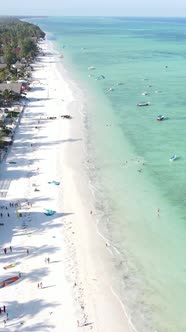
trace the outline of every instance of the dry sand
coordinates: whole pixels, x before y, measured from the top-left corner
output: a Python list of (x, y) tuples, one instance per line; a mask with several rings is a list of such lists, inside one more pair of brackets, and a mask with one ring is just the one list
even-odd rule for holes
[[(84, 124), (82, 112), (82, 101), (78, 94), (78, 90), (68, 78), (58, 55), (53, 51), (50, 43), (45, 41), (40, 44), (46, 55), (39, 57), (34, 66), (32, 89), (27, 95), (28, 101), (15, 136), (15, 140), (6, 158), (1, 165), (0, 190), (2, 196), (0, 206), (7, 206), (8, 210), (4, 207), (0, 209), (3, 215), (1, 219), (5, 226), (0, 226), (0, 241), (1, 245), (0, 258), (0, 281), (21, 274), (21, 278), (17, 281), (6, 287), (0, 289), (0, 306), (7, 305), (8, 319), (4, 325), (5, 314), (0, 314), (0, 331), (43, 332), (52, 331), (65, 332), (69, 331), (124, 332), (131, 331), (131, 327), (126, 317), (124, 308), (117, 297), (112, 293), (112, 259), (104, 242), (98, 234), (92, 203), (92, 198), (88, 186), (88, 178), (85, 170)], [(53, 216), (46, 216), (44, 208), (56, 211)], [(65, 114), (72, 115), (72, 120), (65, 120), (60, 117)], [(16, 266), (7, 270), (2, 267), (16, 262)], [(60, 185), (48, 184), (48, 181), (59, 181)], [(4, 247), (8, 248), (6, 256), (3, 251)], [(38, 288), (38, 283), (42, 283), (43, 288)], [(49, 115), (57, 119), (48, 119)], [(8, 164), (14, 160), (17, 164)], [(14, 206), (9, 206), (10, 202), (14, 202)], [(13, 251), (8, 250), (11, 244)], [(18, 210), (23, 216), (18, 216)], [(45, 262), (48, 257), (50, 262)]]

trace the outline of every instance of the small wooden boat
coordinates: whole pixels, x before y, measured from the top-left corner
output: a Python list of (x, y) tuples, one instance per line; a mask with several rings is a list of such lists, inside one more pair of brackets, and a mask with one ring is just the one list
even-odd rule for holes
[(61, 118), (66, 119), (72, 119), (72, 116), (67, 114), (68, 115), (61, 115)]
[(53, 184), (56, 185), (60, 185), (60, 182), (56, 181), (53, 181)]
[(46, 212), (43, 213), (47, 216), (53, 216), (51, 215), (55, 214), (56, 211), (48, 209), (45, 209)]
[(9, 265), (2, 267), (6, 270), (12, 268), (16, 266), (16, 263), (13, 263)]
[(150, 102), (140, 102), (142, 103), (138, 103), (137, 106), (149, 106), (150, 104)]
[(48, 181), (48, 184), (60, 185), (60, 182), (56, 181), (52, 180), (54, 181)]
[(53, 120), (58, 118), (54, 116), (49, 116), (51, 117), (47, 117), (47, 119), (52, 119)]
[(13, 276), (15, 277), (11, 277), (7, 279), (0, 282), (0, 288), (1, 288), (5, 287), (18, 280), (19, 280), (19, 276)]
[(158, 115), (156, 119), (157, 121), (161, 121), (165, 119), (164, 115)]
[(168, 160), (170, 161), (174, 161), (178, 158), (176, 157), (178, 156), (174, 155)]

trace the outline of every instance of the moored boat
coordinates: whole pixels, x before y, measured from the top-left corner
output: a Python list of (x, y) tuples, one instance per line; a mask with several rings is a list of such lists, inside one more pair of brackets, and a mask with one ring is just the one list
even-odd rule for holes
[(157, 121), (161, 121), (165, 119), (164, 115), (158, 115), (156, 119)]
[(178, 156), (174, 155), (168, 160), (170, 161), (174, 161), (178, 158), (176, 157)]
[(136, 105), (138, 106), (146, 106), (150, 105), (150, 102), (141, 102)]

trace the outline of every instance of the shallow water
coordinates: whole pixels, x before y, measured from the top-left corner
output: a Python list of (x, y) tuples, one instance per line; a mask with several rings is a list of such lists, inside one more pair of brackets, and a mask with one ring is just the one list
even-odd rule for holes
[[(71, 77), (76, 80), (87, 95), (87, 146), (88, 160), (87, 165), (92, 183), (91, 188), (94, 190), (98, 215), (99, 230), (107, 237), (115, 256), (115, 264), (118, 272), (114, 278), (114, 284), (128, 310), (137, 329), (144, 332), (148, 331), (181, 332), (186, 330), (185, 299), (186, 285), (185, 281), (186, 267), (185, 261), (186, 237), (186, 226), (185, 222), (186, 212), (186, 194), (185, 171), (186, 160), (185, 141), (185, 127), (186, 121), (185, 108), (186, 102), (184, 69), (186, 64), (186, 19), (118, 18), (63, 18), (34, 19), (44, 30), (50, 33), (57, 49), (64, 54), (64, 63), (71, 73)], [(147, 100), (151, 104), (146, 107), (137, 107), (136, 103)], [(160, 114), (165, 115), (166, 120), (159, 122), (155, 118)], [(171, 163), (169, 159), (175, 153), (179, 158)], [(148, 95), (141, 95), (144, 91)]]

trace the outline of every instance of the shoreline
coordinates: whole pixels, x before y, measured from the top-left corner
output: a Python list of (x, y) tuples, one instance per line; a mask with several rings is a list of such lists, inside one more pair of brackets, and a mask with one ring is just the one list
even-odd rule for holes
[[(100, 264), (99, 269), (101, 270), (100, 275), (103, 273), (104, 264), (106, 263), (105, 280), (102, 276), (102, 285), (100, 285), (100, 290), (106, 286), (105, 293), (105, 301), (100, 297), (100, 302), (104, 305), (97, 309), (101, 312), (101, 316), (108, 317), (108, 313), (113, 314), (114, 310), (117, 318), (115, 322), (107, 322), (103, 330), (107, 329), (107, 331), (127, 331), (132, 328), (135, 332), (136, 331), (129, 317), (126, 316), (126, 311), (122, 302), (112, 288), (112, 277), (109, 281), (110, 275), (113, 271), (112, 256), (110, 251), (107, 246), (107, 242), (103, 235), (100, 232), (97, 223), (97, 217), (90, 213), (90, 211), (94, 210), (92, 193), (88, 185), (89, 181), (88, 175), (85, 163), (85, 152), (86, 150), (84, 138), (81, 133), (85, 134), (84, 121), (84, 112), (82, 112), (82, 107), (81, 103), (81, 99), (77, 109), (77, 102), (71, 108), (70, 114), (72, 115), (72, 120), (70, 123), (70, 138), (73, 134), (73, 139), (75, 140), (81, 137), (76, 146), (68, 147), (69, 143), (65, 147), (64, 155), (65, 161), (65, 169), (63, 174), (69, 174), (69, 168), (71, 168), (73, 178), (75, 185), (74, 189), (76, 192), (73, 196), (80, 199), (77, 208), (76, 206), (76, 211), (75, 219), (79, 215), (78, 225), (76, 225), (76, 221), (74, 221), (75, 227), (75, 233), (79, 232), (78, 226), (84, 234), (79, 234), (76, 239), (79, 243), (79, 235), (81, 240), (83, 235), (86, 248), (88, 248), (88, 258), (85, 258), (87, 264), (88, 260), (95, 265), (88, 267), (92, 270), (96, 268), (97, 263), (95, 260), (95, 244), (99, 245), (99, 249), (96, 250), (98, 255), (101, 253)], [(85, 252), (84, 248), (78, 244), (76, 246), (78, 249), (81, 260), (86, 251)], [(108, 299), (110, 299), (109, 310), (105, 309), (105, 315), (103, 315), (103, 307)], [(66, 182), (65, 188), (69, 188), (69, 183), (73, 185), (71, 180), (62, 175)], [(69, 206), (70, 199), (66, 199), (67, 195), (64, 195), (64, 205)], [(95, 272), (95, 278), (90, 277), (90, 279), (95, 280), (99, 272)], [(60, 61), (59, 66), (61, 65), (61, 69), (65, 70), (62, 63)], [(69, 147), (72, 150), (70, 155), (68, 151)], [(92, 282), (93, 294), (95, 286)], [(106, 293), (109, 288), (110, 295), (106, 294)], [(80, 88), (76, 86), (76, 92)], [(80, 265), (85, 265), (82, 261)], [(75, 82), (70, 82), (70, 86), (72, 84)], [(94, 235), (94, 239), (92, 239), (92, 235)], [(95, 301), (98, 305), (99, 301)], [(81, 204), (81, 209), (78, 208)], [(80, 225), (80, 220), (83, 221)], [(66, 72), (68, 80), (68, 73)], [(88, 228), (87, 225), (87, 219), (88, 221)], [(119, 313), (118, 316), (117, 309)]]
[[(1, 166), (1, 178), (9, 183), (7, 197), (1, 200), (1, 204), (5, 204), (10, 212), (10, 217), (6, 218), (0, 238), (2, 248), (12, 246), (13, 252), (5, 256), (1, 250), (1, 279), (21, 273), (21, 278), (14, 284), (1, 290), (1, 302), (7, 306), (9, 318), (5, 324), (8, 331), (15, 331), (15, 327), (21, 326), (21, 331), (52, 331), (61, 331), (62, 327), (66, 331), (83, 331), (89, 329), (96, 331), (106, 331), (126, 332), (130, 330), (130, 323), (125, 315), (121, 304), (111, 291), (111, 283), (112, 259), (109, 255), (104, 243), (98, 235), (94, 215), (90, 215), (91, 206), (91, 194), (87, 184), (87, 179), (84, 167), (82, 167), (84, 152), (83, 146), (84, 142), (82, 134), (83, 122), (77, 114), (77, 102), (68, 84), (58, 72), (56, 62), (58, 57), (52, 53), (48, 42), (43, 42), (42, 47), (48, 54), (44, 57), (37, 59), (34, 65), (34, 77), (32, 89), (28, 94), (28, 102), (25, 108), (19, 127), (16, 132), (14, 142), (6, 158)], [(22, 217), (17, 218), (17, 208), (8, 208), (9, 202), (19, 202), (18, 210)], [(51, 209), (57, 212), (50, 217), (45, 216), (44, 209)], [(2, 270), (4, 266), (16, 262), (16, 265), (7, 272)], [(71, 120), (60, 119), (61, 114), (68, 114), (70, 109)], [(47, 183), (54, 180), (61, 182), (59, 187)], [(16, 165), (8, 165), (7, 160), (16, 160)], [(56, 116), (56, 120), (48, 120), (47, 116)], [(43, 283), (43, 289), (38, 289), (38, 283)], [(46, 265), (46, 258), (50, 258), (50, 264)], [(0, 331), (6, 329), (0, 323)]]

